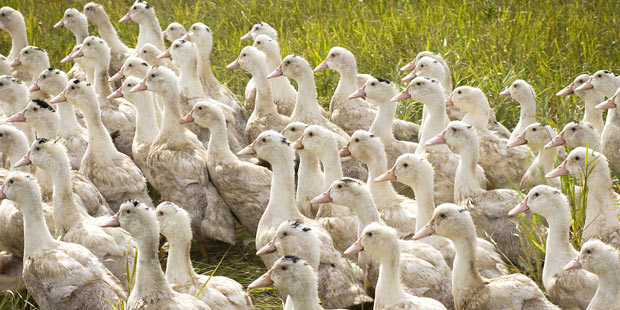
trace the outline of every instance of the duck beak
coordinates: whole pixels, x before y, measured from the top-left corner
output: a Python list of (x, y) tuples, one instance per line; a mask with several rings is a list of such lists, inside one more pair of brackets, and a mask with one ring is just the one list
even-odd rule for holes
[(396, 163), (392, 168), (374, 179), (375, 183), (376, 182), (397, 181), (397, 177), (395, 173), (396, 165)]
[(509, 89), (507, 89), (503, 91), (498, 94), (503, 97), (509, 97), (507, 98), (511, 97), (511, 93), (510, 93)]
[(19, 112), (6, 119), (6, 122), (24, 122), (26, 121), (25, 114), (25, 110), (23, 110)]
[(31, 162), (29, 158), (30, 153), (30, 149), (21, 159), (14, 164), (15, 169), (16, 168), (25, 166), (31, 164)]
[(107, 81), (112, 82), (118, 81), (124, 78), (125, 77), (122, 71), (123, 70), (120, 70)]
[(511, 148), (522, 145), (527, 144), (527, 140), (525, 137), (526, 132), (524, 130), (516, 139), (510, 142), (506, 145), (506, 148)]
[(124, 97), (124, 95), (121, 89), (121, 88), (118, 89), (113, 92), (113, 93), (106, 97), (108, 99), (113, 99), (117, 98)]
[(190, 33), (188, 32), (184, 34), (181, 39), (183, 40), (190, 41), (191, 41)]
[(412, 80), (417, 77), (417, 73), (416, 75), (415, 71), (413, 71), (411, 72), (403, 78), (402, 79), (401, 81), (404, 82), (408, 82)]
[(318, 196), (314, 198), (309, 202), (312, 204), (316, 204), (329, 203), (333, 201), (330, 194), (331, 190), (332, 189), (328, 189), (328, 190), (324, 192)]
[(445, 138), (446, 130), (443, 131), (443, 132), (428, 140), (425, 144), (427, 146), (443, 144), (444, 144), (448, 141)]
[(54, 25), (53, 28), (60, 28), (64, 26), (64, 22), (62, 18), (61, 20)]
[(418, 240), (428, 236), (432, 235), (436, 233), (433, 227), (433, 225), (434, 219), (431, 219), (427, 224), (412, 237), (412, 240)]
[(351, 153), (349, 147), (350, 147), (350, 143), (349, 141), (339, 152), (339, 156), (342, 157), (346, 157), (351, 156)]
[(446, 107), (453, 106), (454, 106), (453, 97), (453, 93), (446, 99), (445, 104)]
[(273, 239), (255, 253), (257, 254), (255, 255), (260, 256), (272, 253), (277, 251), (277, 249), (275, 245), (275, 242), (277, 238), (277, 235), (275, 235)]
[(266, 78), (269, 79), (281, 76), (283, 75), (283, 72), (280, 64), (274, 71), (269, 74)]
[(561, 90), (556, 93), (556, 96), (568, 96), (572, 94), (573, 94), (573, 89), (572, 91), (573, 83), (570, 84), (570, 85)]
[(157, 59), (160, 59), (171, 58), (170, 49), (167, 49), (166, 51), (162, 53), (157, 56)]
[(120, 225), (120, 216), (121, 210), (120, 210), (110, 218), (99, 224), (100, 227), (119, 227)]
[(39, 85), (38, 87), (38, 80), (39, 82), (38, 78), (31, 86), (29, 89), (30, 93), (31, 92), (39, 91), (40, 89)]
[(581, 91), (588, 90), (593, 88), (592, 81), (592, 76), (590, 79), (583, 84), (579, 86), (579, 87), (574, 90), (576, 91)]
[(238, 152), (237, 155), (252, 155), (256, 154), (256, 152), (254, 148), (254, 146), (256, 142), (256, 140), (247, 146), (243, 149)]
[(346, 255), (351, 255), (356, 254), (364, 250), (364, 248), (362, 244), (361, 243), (361, 235), (360, 238), (343, 252)]
[(251, 31), (248, 31), (247, 33), (240, 38), (240, 40), (251, 40), (252, 38)]
[(73, 59), (81, 57), (85, 56), (84, 55), (82, 50), (81, 48), (79, 49), (70, 56), (73, 58)]
[(562, 176), (569, 175), (569, 172), (566, 167), (567, 163), (567, 162), (565, 159), (560, 166), (554, 169), (545, 175), (546, 178), (552, 178)]
[(119, 23), (124, 23), (132, 20), (128, 12), (126, 15), (119, 20)]
[(55, 97), (50, 100), (50, 103), (56, 104), (55, 103), (65, 102), (67, 101), (66, 94), (66, 89), (59, 94)]
[(416, 66), (415, 59), (413, 60), (404, 66), (400, 68), (400, 71), (404, 71), (406, 72), (414, 70)]
[(130, 91), (130, 92), (135, 93), (133, 92), (138, 92), (148, 90), (148, 87), (146, 85), (144, 80), (137, 85), (133, 87)]
[(401, 101), (410, 98), (411, 96), (409, 93), (407, 88), (405, 88), (405, 89), (391, 99), (391, 101)]
[(327, 61), (324, 61), (320, 63), (313, 71), (313, 72), (317, 72), (322, 71), (328, 69), (329, 69), (329, 67), (327, 63), (325, 62)]
[(351, 94), (348, 98), (348, 99), (352, 99), (364, 97), (366, 96), (366, 92), (365, 91), (366, 85), (363, 85), (359, 90)]
[(237, 57), (236, 59), (225, 67), (227, 69), (240, 68), (239, 58)]
[(551, 140), (553, 141), (551, 141), (544, 146), (544, 149), (547, 149), (560, 146), (566, 145), (566, 141), (563, 136), (564, 135), (564, 131), (561, 132)]
[(519, 214), (524, 213), (529, 210), (529, 206), (527, 204), (529, 196), (525, 196), (527, 197), (518, 205), (511, 210), (510, 210), (508, 214), (509, 216), (513, 216)]
[(294, 142), (293, 147), (294, 149), (299, 150), (304, 148), (303, 141), (304, 134), (301, 137)]
[(583, 268), (583, 267), (579, 259), (579, 257), (576, 257), (568, 263), (563, 269), (564, 271), (568, 270), (579, 269)]
[(195, 119), (193, 117), (194, 110), (192, 109), (179, 123), (181, 124), (185, 124), (190, 123), (195, 121)]
[(59, 62), (63, 64), (65, 63), (68, 63), (73, 61), (72, 53), (71, 53), (68, 55)]
[(22, 64), (20, 60), (18, 59), (20, 58), (16, 58), (10, 63), (10, 67), (14, 67), (13, 68), (21, 65)]
[(616, 108), (617, 106), (615, 103), (616, 95), (613, 96), (607, 100), (599, 104), (594, 108), (598, 109), (607, 109)]
[(271, 279), (271, 275), (274, 269), (270, 269), (267, 273), (264, 274), (259, 278), (254, 281), (250, 284), (247, 286), (248, 290), (253, 289), (273, 286), (273, 280)]

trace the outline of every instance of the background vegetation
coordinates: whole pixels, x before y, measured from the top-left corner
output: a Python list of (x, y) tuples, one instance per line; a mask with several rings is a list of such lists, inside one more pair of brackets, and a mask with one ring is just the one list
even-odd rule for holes
[[(447, 0), (387, 1), (348, 1), (326, 0), (304, 1), (282, 0), (210, 0), (176, 2), (156, 0), (149, 3), (155, 8), (163, 28), (174, 20), (188, 27), (195, 22), (203, 22), (213, 30), (215, 44), (212, 56), (216, 76), (241, 97), (249, 75), (239, 70), (229, 71), (222, 68), (236, 57), (241, 48), (250, 43), (239, 41), (239, 37), (246, 33), (255, 22), (264, 21), (279, 30), (282, 55), (293, 53), (305, 57), (313, 65), (318, 64), (333, 46), (347, 47), (356, 55), (360, 73), (368, 73), (397, 82), (403, 75), (397, 70), (424, 49), (441, 53), (451, 65), (455, 86), (466, 85), (480, 87), (487, 94), (500, 122), (511, 129), (518, 120), (518, 104), (513, 100), (498, 97), (498, 93), (518, 77), (534, 85), (538, 95), (538, 113), (540, 120), (561, 128), (568, 121), (581, 118), (583, 106), (576, 98), (560, 98), (553, 95), (573, 80), (578, 74), (602, 69), (615, 70), (619, 55), (616, 46), (620, 1), (539, 0), (535, 1), (451, 1)], [(71, 7), (81, 10), (86, 1), (6, 0), (2, 4), (20, 10), (26, 19), (30, 43), (48, 51), (52, 65), (66, 70), (70, 67), (58, 63), (72, 48), (75, 42), (69, 30), (51, 28), (62, 16), (65, 9)], [(245, 285), (265, 271), (263, 265), (253, 254), (255, 250), (252, 239), (240, 232), (238, 244), (231, 249), (217, 274), (231, 276)], [(105, 7), (123, 40), (130, 46), (135, 44), (139, 27), (133, 23), (119, 25), (117, 21), (125, 14), (131, 5), (131, 1), (106, 0), (98, 2)], [(534, 244), (531, 256), (524, 265), (514, 267), (539, 281), (544, 250), (544, 239), (536, 225), (526, 224), (532, 227), (524, 241)], [(336, 86), (338, 75), (334, 72), (321, 72), (316, 78), (320, 102), (327, 104)], [(227, 251), (227, 246), (214, 244), (207, 259), (196, 256), (196, 266), (202, 271), (210, 271)], [(418, 122), (420, 105), (408, 102), (399, 107), (399, 117)], [(271, 291), (252, 295), (259, 309), (278, 307)], [(17, 295), (0, 300), (0, 309), (30, 309), (29, 305)], [(10, 39), (6, 32), (1, 32), (0, 53), (7, 54), (10, 49)], [(583, 203), (575, 203), (575, 209), (580, 210)], [(572, 184), (565, 182), (567, 192)]]

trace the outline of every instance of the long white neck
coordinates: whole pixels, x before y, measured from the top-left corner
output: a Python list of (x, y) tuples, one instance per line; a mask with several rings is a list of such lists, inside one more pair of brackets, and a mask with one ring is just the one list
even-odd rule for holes
[[(433, 93), (432, 95), (425, 99), (424, 106), (427, 110), (427, 114), (422, 129), (421, 142), (416, 150), (416, 153), (424, 153), (426, 150), (425, 142), (443, 131), (447, 126), (449, 122), (445, 107), (444, 98), (443, 93)], [(445, 146), (430, 146), (434, 149), (445, 149)]]
[(300, 289), (300, 294), (289, 295), (288, 297), (290, 298), (294, 306), (294, 309), (315, 310), (320, 310), (324, 309), (320, 305), (320, 300), (316, 289), (317, 285), (311, 285), (307, 287), (302, 292)]
[(471, 110), (465, 110), (466, 113), (463, 118), (462, 121), (473, 126), (476, 130), (480, 130), (487, 131), (488, 129), (489, 112), (477, 107), (467, 107)]
[(369, 130), (370, 132), (383, 140), (390, 140), (394, 139), (392, 128), (392, 124), (395, 118), (397, 106), (397, 103), (390, 100), (385, 102), (378, 102), (374, 105), (378, 107), (378, 111), (372, 124)]
[(144, 21), (139, 24), (139, 35), (137, 44), (134, 50), (140, 50), (144, 44), (148, 43), (152, 44), (156, 47), (161, 51), (165, 51), (166, 50), (163, 39), (161, 27), (157, 18), (154, 13), (149, 15), (149, 17)]
[(94, 84), (95, 78), (95, 71), (92, 64), (89, 62), (84, 60), (80, 60), (76, 59), (76, 61), (84, 71), (86, 75), (87, 79), (88, 82)]
[(264, 62), (260, 61), (256, 61), (251, 71), (254, 82), (255, 83), (257, 92), (255, 108), (252, 114), (256, 113), (256, 115), (264, 115), (273, 114), (277, 113), (277, 108), (273, 101), (272, 91), (271, 86), (269, 82), (266, 78), (268, 74), (267, 66)]
[(282, 60), (279, 47), (275, 50), (272, 50), (264, 51), (266, 58), (267, 69), (270, 72), (274, 71), (280, 64)]
[(540, 145), (540, 150), (537, 156), (539, 159), (539, 161), (542, 166), (544, 173), (548, 173), (550, 171), (554, 168), (555, 162), (558, 156), (558, 148), (556, 148), (544, 149), (544, 145)]
[(111, 101), (106, 99), (104, 99), (112, 93), (112, 89), (109, 82), (109, 73), (110, 55), (108, 51), (107, 55), (102, 56), (101, 58), (94, 62), (94, 86), (97, 94), (101, 97), (102, 101)]
[(77, 120), (73, 106), (67, 102), (62, 102), (57, 104), (57, 111), (59, 115), (59, 121), (63, 126), (63, 130), (58, 133), (62, 137), (63, 133), (72, 134), (77, 132), (81, 132), (83, 129)]
[[(118, 152), (115, 147), (111, 137), (104, 125), (101, 118), (101, 112), (99, 108), (99, 104), (96, 102), (91, 103), (86, 103), (81, 106), (81, 109), (84, 115), (86, 122), (88, 133), (88, 143), (87, 152), (89, 151), (95, 154), (111, 156), (115, 156)], [(91, 98), (88, 100), (95, 100), (95, 98)]]
[(360, 197), (358, 203), (354, 206), (349, 206), (354, 212), (358, 218), (358, 229), (357, 236), (360, 237), (364, 229), (364, 228), (373, 222), (380, 222), (380, 216), (376, 206), (372, 198), (370, 197)]
[(433, 186), (434, 182), (432, 177), (423, 181), (419, 181), (414, 184), (409, 185), (413, 189), (417, 204), (416, 232), (423, 228), (431, 219), (433, 215), (435, 207), (435, 204), (433, 192)]
[(467, 198), (471, 197), (476, 194), (484, 192), (484, 190), (477, 180), (475, 174), (478, 158), (478, 143), (471, 145), (464, 146), (464, 150), (460, 151), (460, 159), (455, 173), (454, 196), (454, 201), (458, 203)]
[(549, 227), (546, 244), (545, 263), (543, 269), (543, 283), (549, 283), (552, 277), (561, 272), (566, 264), (579, 254), (572, 246), (569, 240), (570, 228), (570, 215), (566, 212), (558, 212), (549, 217), (546, 217)]
[(604, 100), (604, 96), (598, 92), (594, 91), (590, 91), (591, 94), (584, 96), (584, 112), (583, 121), (588, 123), (592, 125), (600, 136), (602, 132), (604, 126), (603, 113), (603, 109), (597, 109), (594, 107)]
[(134, 140), (139, 143), (152, 143), (159, 133), (158, 121), (157, 121), (154, 103), (152, 94), (142, 92), (140, 93), (135, 93), (140, 97), (134, 97), (130, 96), (126, 99), (137, 99), (135, 100), (130, 100), (136, 107), (136, 130)]
[(211, 133), (210, 139), (208, 145), (207, 153), (212, 157), (217, 158), (218, 162), (229, 161), (235, 161), (238, 159), (235, 154), (231, 150), (228, 141), (228, 136), (226, 124), (224, 119), (218, 119), (217, 121), (213, 120), (211, 121), (214, 123), (209, 126), (209, 130)]
[[(617, 305), (620, 292), (620, 279), (617, 271), (620, 270), (620, 263), (616, 260), (612, 261), (614, 262), (610, 262), (609, 269), (614, 271), (597, 274), (598, 278), (598, 286), (594, 297), (591, 302), (592, 310), (597, 309), (598, 305)], [(614, 307), (610, 308), (599, 308), (602, 309), (617, 309)]]
[(182, 92), (186, 98), (190, 99), (201, 98), (205, 98), (206, 96), (198, 75), (198, 59), (190, 56), (189, 58), (184, 59), (181, 61), (175, 61), (175, 63), (179, 65), (180, 69), (179, 82), (179, 86)]
[(323, 173), (322, 173), (319, 159), (307, 150), (297, 150), (299, 157), (299, 165), (297, 174), (298, 176), (298, 184), (308, 184), (308, 186), (298, 186), (297, 188), (296, 199), (299, 204), (310, 196), (319, 194), (323, 189)]
[(307, 118), (321, 115), (318, 104), (316, 87), (315, 85), (314, 76), (311, 71), (305, 73), (302, 77), (297, 80), (298, 86), (298, 92), (294, 109), (291, 115), (291, 120), (298, 120), (302, 118)]
[(360, 99), (348, 99), (348, 96), (357, 90), (357, 66), (352, 66), (345, 69), (337, 72), (340, 74), (340, 79), (331, 101), (330, 106), (330, 114), (333, 112), (335, 107), (333, 105), (338, 103), (345, 104), (350, 100), (362, 100)]
[(164, 100), (164, 112), (162, 116), (162, 121), (160, 133), (159, 135), (167, 135), (173, 137), (185, 137), (185, 127), (179, 123), (181, 119), (181, 116), (179, 108), (180, 102), (180, 98), (179, 89), (177, 85), (169, 85), (169, 87), (164, 90), (163, 94), (161, 94)]
[(303, 217), (297, 208), (295, 202), (295, 188), (294, 165), (294, 154), (286, 151), (285, 153), (271, 161), (270, 162), (273, 170), (273, 174), (270, 191), (270, 199), (267, 207), (261, 219), (268, 217), (273, 217), (287, 219), (298, 219)]
[(400, 279), (400, 251), (397, 245), (395, 246), (392, 255), (389, 257), (380, 257), (380, 263), (379, 276), (377, 282), (375, 296), (375, 303), (380, 304), (388, 303), (385, 301), (401, 300), (406, 299), (407, 296), (402, 287)]
[(69, 162), (67, 157), (58, 160), (52, 165), (46, 169), (51, 175), (53, 186), (54, 218), (58, 235), (61, 235), (69, 231), (72, 226), (81, 221), (86, 217), (90, 217), (83, 209), (78, 207), (73, 197), (72, 183), (71, 179)]
[(44, 138), (52, 140), (56, 139), (58, 134), (59, 124), (59, 119), (57, 114), (53, 112), (53, 115), (43, 121), (30, 123), (34, 130), (35, 129), (38, 138)]
[(193, 281), (195, 273), (194, 269), (193, 269), (190, 256), (191, 240), (183, 240), (183, 238), (179, 238), (179, 240), (173, 240), (169, 239), (170, 247), (168, 254), (165, 277), (169, 284), (179, 284)]
[[(167, 283), (159, 262), (158, 250), (159, 246), (159, 233), (151, 233), (141, 238), (136, 238), (138, 249), (138, 260), (136, 268), (136, 278), (134, 287), (129, 298), (131, 300), (138, 296), (138, 298), (156, 298), (160, 299), (167, 298), (171, 298), (173, 294), (172, 290)], [(151, 224), (158, 225), (155, 223), (149, 223)]]
[(469, 292), (471, 292), (483, 285), (483, 280), (476, 268), (476, 263), (477, 242), (475, 233), (471, 227), (467, 229), (464, 229), (462, 234), (452, 239), (454, 244), (456, 253), (453, 266), (452, 279), (453, 293), (455, 301), (462, 300), (465, 295)]
[(8, 155), (11, 166), (11, 171), (16, 171), (29, 172), (30, 169), (27, 167), (22, 167), (16, 168), (12, 166), (21, 159), (28, 151), (28, 147), (26, 139), (19, 138), (15, 143), (8, 148), (1, 151)]
[(11, 37), (12, 41), (11, 50), (8, 59), (11, 60), (15, 59), (24, 47), (28, 46), (28, 42), (25, 21), (21, 17), (17, 24), (13, 25), (7, 29), (6, 29), (9, 33)]
[(108, 45), (113, 53), (124, 53), (129, 51), (128, 47), (120, 40), (115, 29), (112, 24), (107, 15), (94, 23), (96, 24), (99, 34), (102, 38)]
[(325, 190), (335, 181), (343, 178), (342, 169), (340, 159), (337, 148), (336, 143), (329, 143), (329, 146), (322, 150), (321, 154), (319, 154), (319, 158), (323, 166), (324, 172), (323, 189)]
[[(198, 51), (199, 55), (198, 64), (200, 72), (200, 77), (202, 84), (209, 89), (205, 91), (208, 91), (214, 88), (219, 86), (219, 82), (212, 71), (210, 57), (212, 47), (210, 45), (205, 43), (200, 45)], [(199, 46), (200, 42), (194, 42)]]
[(596, 236), (598, 232), (607, 232), (620, 230), (620, 221), (618, 221), (618, 212), (610, 174), (608, 169), (603, 169), (603, 163), (594, 164), (592, 170), (587, 180), (588, 189), (587, 202), (586, 217), (584, 225), (584, 229), (582, 237), (584, 241)]
[(73, 29), (72, 33), (73, 33), (76, 40), (76, 44), (81, 44), (84, 40), (89, 34), (87, 25), (84, 25), (84, 27), (78, 27), (78, 29)]
[(41, 255), (43, 251), (54, 246), (54, 240), (45, 221), (42, 210), (40, 197), (31, 197), (26, 201), (20, 202), (21, 207), (19, 208), (23, 211), (24, 227), (24, 259), (31, 257), (36, 257)]
[(399, 198), (396, 192), (392, 186), (391, 182), (376, 182), (373, 180), (387, 170), (387, 160), (385, 152), (382, 148), (373, 152), (375, 156), (362, 159), (368, 168), (368, 176), (367, 183), (374, 199), (377, 200), (390, 200)]
[(536, 121), (536, 104), (537, 106), (536, 100), (534, 96), (527, 96), (520, 104), (521, 109), (520, 112), (520, 116), (519, 121), (511, 134), (509, 142), (515, 139), (520, 135), (525, 128)]

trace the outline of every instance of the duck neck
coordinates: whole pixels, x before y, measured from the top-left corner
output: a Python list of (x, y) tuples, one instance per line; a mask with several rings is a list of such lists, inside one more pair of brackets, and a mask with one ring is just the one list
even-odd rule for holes
[(217, 158), (219, 162), (227, 160), (236, 160), (237, 158), (231, 150), (229, 144), (226, 123), (224, 119), (220, 119), (216, 120), (211, 120), (215, 123), (208, 127), (211, 134), (208, 145), (207, 153), (212, 157)]
[(154, 12), (149, 15), (147, 19), (139, 24), (139, 35), (137, 45), (135, 50), (140, 50), (144, 44), (148, 43), (152, 44), (156, 47), (161, 51), (165, 51), (166, 50), (163, 39), (161, 27), (157, 18)]
[(170, 240), (170, 248), (168, 254), (165, 277), (169, 284), (177, 284), (191, 282), (196, 275), (193, 269), (190, 256), (191, 240), (181, 240)]
[(52, 167), (48, 167), (51, 175), (53, 186), (54, 217), (56, 224), (56, 228), (58, 235), (62, 235), (70, 230), (71, 227), (82, 220), (85, 216), (78, 207), (73, 197), (73, 193), (69, 162), (66, 157), (56, 161)]
[(276, 106), (273, 101), (272, 91), (271, 86), (266, 78), (268, 74), (267, 65), (261, 61), (257, 61), (251, 73), (256, 87), (257, 93), (256, 100), (255, 109), (253, 113), (260, 115), (277, 114), (277, 110)]
[(165, 134), (174, 137), (178, 137), (185, 136), (185, 127), (180, 124), (181, 116), (179, 108), (180, 102), (180, 96), (179, 89), (177, 85), (172, 85), (167, 89), (165, 89), (162, 95), (164, 99), (164, 109), (162, 117), (162, 122), (161, 127), (160, 136)]
[(290, 295), (288, 296), (293, 303), (295, 309), (320, 310), (324, 309), (320, 305), (320, 300), (318, 296), (317, 286), (316, 285), (310, 286), (305, 289), (301, 294)]
[(180, 64), (179, 86), (181, 87), (181, 91), (184, 95), (189, 100), (197, 98), (205, 98), (206, 96), (198, 75), (197, 69), (198, 69), (198, 59), (194, 57), (191, 57), (175, 62)]
[(267, 209), (263, 215), (265, 218), (267, 213), (271, 213), (273, 217), (289, 219), (296, 219), (303, 218), (299, 210), (296, 206), (295, 195), (294, 157), (294, 153), (287, 151), (282, 154), (270, 162), (273, 170), (273, 174), (270, 191), (270, 198)]
[(452, 283), (454, 296), (455, 300), (461, 300), (467, 292), (465, 290), (472, 292), (484, 285), (483, 280), (476, 268), (475, 264), (476, 260), (477, 243), (475, 232), (473, 228), (464, 229), (463, 233), (452, 239), (456, 252), (453, 266)]
[(116, 31), (108, 17), (106, 13), (104, 13), (106, 16), (99, 21), (95, 23), (97, 27), (99, 34), (102, 38), (109, 46), (112, 52), (117, 53), (123, 53), (129, 50), (127, 46), (120, 40)]
[(89, 62), (76, 60), (76, 63), (80, 65), (80, 66), (84, 71), (86, 75), (87, 81), (90, 83), (94, 83), (95, 81), (95, 75), (93, 66)]
[(584, 240), (587, 240), (598, 235), (596, 232), (603, 230), (604, 231), (616, 230), (620, 229), (620, 223), (618, 220), (618, 213), (609, 169), (604, 169), (605, 163), (598, 162), (593, 164), (592, 170), (587, 179), (588, 185), (587, 205), (583, 236)]
[(320, 116), (320, 112), (317, 99), (317, 93), (313, 73), (310, 71), (305, 73), (297, 80), (298, 86), (298, 92), (294, 109), (291, 115), (291, 120), (295, 120)]
[(152, 143), (159, 133), (158, 122), (156, 117), (153, 99), (154, 94), (144, 93), (139, 93), (142, 95), (131, 102), (136, 106), (136, 130), (134, 140), (140, 143)]
[(549, 225), (548, 236), (547, 234), (546, 244), (545, 263), (543, 269), (543, 282), (546, 283), (557, 274), (561, 272), (564, 266), (573, 258), (579, 254), (574, 250), (569, 240), (570, 228), (570, 216), (568, 212), (558, 212), (549, 217), (545, 217)]
[(11, 60), (16, 58), (24, 47), (28, 46), (28, 41), (26, 27), (24, 19), (20, 18), (18, 22), (10, 27), (6, 29), (9, 33), (11, 37), (12, 41), (10, 54), (7, 58)]
[[(388, 258), (381, 259), (380, 264), (379, 274), (377, 282), (375, 296), (377, 304), (383, 304), (389, 301), (406, 299), (406, 295), (402, 287), (400, 279), (400, 249), (395, 245), (392, 255)], [(383, 298), (386, 301), (382, 301)]]
[(15, 168), (13, 165), (19, 161), (28, 151), (28, 147), (26, 139), (19, 138), (15, 143), (8, 148), (1, 151), (8, 155), (11, 166), (11, 171), (30, 172), (30, 168), (26, 166), (22, 167)]
[(416, 184), (410, 187), (413, 189), (417, 204), (416, 232), (423, 228), (432, 218), (434, 212), (435, 206), (433, 191), (433, 186), (434, 182), (432, 177), (421, 182), (416, 182)]
[(37, 122), (32, 123), (31, 127), (36, 131), (38, 138), (43, 138), (47, 139), (52, 140), (56, 139), (58, 132), (59, 126), (59, 122), (57, 114), (53, 112), (53, 114), (50, 118), (43, 121)]
[(273, 50), (265, 51), (267, 70), (270, 72), (274, 71), (280, 64), (282, 60), (279, 47), (275, 50)]
[(371, 192), (373, 197), (377, 200), (387, 200), (398, 199), (398, 195), (392, 186), (391, 182), (375, 182), (374, 179), (381, 175), (381, 174), (387, 170), (387, 161), (385, 152), (382, 148), (375, 151), (373, 155), (377, 155), (370, 158), (366, 158), (364, 161), (368, 168), (368, 176), (367, 183)]
[(57, 104), (57, 108), (59, 119), (59, 123), (63, 123), (63, 131), (60, 132), (74, 133), (80, 130), (81, 127), (77, 120), (73, 106), (67, 102), (62, 102)]
[[(154, 297), (152, 298), (169, 298), (173, 296), (173, 292), (167, 283), (159, 262), (158, 250), (159, 244), (159, 233), (155, 232), (141, 238), (136, 238), (138, 249), (138, 260), (136, 268), (136, 278), (134, 287), (131, 293), (132, 296), (139, 296), (142, 298)], [(157, 225), (157, 223), (148, 223), (152, 225)]]
[(478, 145), (476, 141), (476, 144), (464, 146), (464, 149), (459, 154), (460, 157), (455, 174), (454, 197), (455, 202), (458, 203), (467, 198), (471, 197), (476, 194), (484, 192), (484, 190), (478, 182), (475, 174), (477, 166), (478, 156)]
[(604, 126), (603, 113), (603, 109), (597, 109), (594, 107), (604, 100), (604, 96), (598, 92), (594, 91), (590, 91), (591, 94), (584, 96), (584, 112), (583, 121), (588, 123), (592, 125), (597, 131), (600, 136), (601, 131)]
[(200, 77), (202, 84), (206, 86), (210, 89), (212, 89), (220, 85), (212, 70), (211, 65), (210, 57), (211, 51), (211, 45), (205, 44), (198, 50), (199, 54), (198, 64), (200, 72)]
[(545, 149), (543, 144), (542, 143), (539, 147), (539, 152), (537, 156), (538, 157), (543, 168), (544, 173), (551, 171), (554, 167), (555, 162), (558, 156), (557, 154), (558, 152), (558, 148), (555, 148)]
[(110, 77), (109, 75), (109, 71), (110, 57), (108, 52), (107, 55), (95, 61), (94, 68), (94, 86), (97, 93), (104, 101), (111, 101), (106, 99), (104, 99), (112, 93), (112, 89), (108, 81)]
[[(423, 124), (424, 128), (422, 128), (421, 142), (416, 150), (417, 153), (423, 152), (427, 149), (425, 142), (443, 131), (447, 127), (449, 120), (446, 111), (443, 94), (439, 93), (433, 93), (424, 104), (424, 108), (426, 108), (427, 114)], [(445, 146), (437, 147), (433, 146), (432, 149), (446, 148)]]
[(482, 130), (486, 131), (488, 128), (489, 112), (478, 108), (472, 108), (472, 111), (467, 111), (462, 120), (464, 122), (473, 126), (477, 130)]
[(352, 66), (338, 71), (340, 75), (340, 79), (338, 83), (337, 87), (334, 93), (330, 106), (330, 114), (334, 109), (333, 104), (345, 103), (349, 100), (348, 96), (357, 90), (357, 71), (356, 64)]
[(620, 264), (617, 259), (607, 263), (611, 265), (608, 266), (609, 270), (613, 270), (617, 272), (605, 272), (597, 274), (598, 278), (598, 286), (595, 295), (592, 300), (595, 301), (596, 299), (596, 304), (607, 305), (617, 305), (618, 301), (618, 292), (620, 292), (620, 279), (618, 276), (617, 270), (620, 270)]
[(315, 184), (322, 184), (323, 180), (323, 175), (322, 173), (319, 159), (307, 150), (297, 150), (299, 158), (299, 165), (297, 174), (298, 176), (298, 183), (302, 182), (301, 184), (314, 184), (312, 186), (298, 186), (296, 197), (298, 203), (303, 202), (306, 197), (306, 192), (309, 195), (315, 195), (319, 193), (313, 192), (317, 187), (319, 192), (322, 190), (322, 186), (316, 186)]
[(323, 166), (324, 171), (324, 175), (323, 186), (325, 190), (335, 181), (343, 178), (343, 176), (340, 159), (335, 142), (333, 145), (331, 145), (322, 150), (321, 155), (320, 153), (319, 158)]
[(88, 99), (95, 102), (83, 104), (82, 112), (83, 112), (87, 127), (88, 133), (88, 148), (95, 154), (104, 154), (109, 155), (116, 154), (117, 152), (111, 137), (104, 125), (101, 118), (101, 112), (95, 97)]
[(24, 223), (24, 259), (42, 254), (43, 251), (54, 246), (54, 240), (47, 226), (42, 210), (41, 201), (40, 197), (31, 196), (27, 201), (20, 202)]
[(353, 206), (352, 210), (356, 215), (358, 219), (358, 227), (357, 236), (360, 237), (365, 227), (374, 222), (379, 222), (381, 221), (379, 213), (375, 203), (371, 196), (366, 197), (361, 197), (358, 202), (358, 203)]
[(81, 44), (84, 40), (89, 34), (87, 25), (82, 25), (84, 26), (80, 26), (72, 31), (76, 40), (76, 44)]
[(369, 130), (370, 132), (383, 140), (386, 139), (394, 139), (392, 128), (392, 124), (395, 118), (397, 106), (397, 102), (388, 101), (384, 102), (378, 102), (374, 105), (378, 106), (378, 111), (372, 124)]

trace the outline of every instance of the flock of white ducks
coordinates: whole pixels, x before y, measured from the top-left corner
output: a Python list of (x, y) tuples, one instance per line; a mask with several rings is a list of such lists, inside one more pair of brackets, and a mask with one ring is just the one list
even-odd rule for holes
[[(235, 245), (236, 221), (255, 238), (257, 252), (268, 271), (247, 288), (275, 286), (287, 310), (351, 308), (374, 302), (374, 309), (617, 309), (620, 298), (620, 222), (612, 176), (620, 170), (620, 78), (608, 70), (578, 76), (556, 96), (576, 96), (584, 101), (584, 120), (567, 123), (560, 132), (537, 119), (536, 92), (526, 81), (516, 80), (498, 95), (514, 99), (520, 106), (519, 122), (511, 132), (498, 122), (487, 97), (480, 89), (467, 86), (454, 87), (449, 66), (441, 55), (424, 50), (404, 67), (406, 88), (399, 93), (397, 86), (384, 79), (358, 73), (355, 55), (344, 47), (333, 47), (315, 69), (300, 55), (281, 56), (277, 30), (265, 22), (256, 23), (240, 40), (252, 40), (226, 68), (250, 72), (243, 103), (214, 76), (210, 56), (215, 44), (212, 29), (200, 22), (187, 27), (173, 21), (163, 32), (153, 6), (137, 0), (119, 22), (136, 22), (140, 28), (136, 47), (125, 46), (101, 4), (87, 3), (81, 11), (69, 7), (53, 28), (67, 28), (77, 43), (62, 63), (75, 63), (68, 73), (51, 67), (46, 50), (28, 44), (25, 20), (20, 12), (8, 7), (0, 8), (0, 28), (8, 32), (13, 42), (9, 55), (0, 57), (0, 105), (4, 123), (0, 125), (0, 151), (3, 157), (0, 215), (0, 290), (26, 287), (41, 309), (110, 309), (124, 303), (127, 309), (254, 309), (251, 299), (240, 284), (227, 277), (196, 274), (189, 256), (193, 244), (203, 251), (212, 239)], [(526, 275), (509, 273), (508, 265), (519, 264), (526, 250), (516, 215), (530, 211), (545, 218), (546, 243), (542, 282), (548, 297)], [(560, 175), (576, 179), (578, 196), (587, 199), (580, 253), (571, 245), (571, 206), (561, 190)], [(326, 112), (318, 101), (314, 73), (329, 68), (341, 76)], [(396, 119), (397, 103), (411, 98), (423, 105), (420, 124)], [(169, 242), (165, 274), (159, 261), (160, 232)], [(155, 209), (146, 183), (159, 193), (162, 201)], [(127, 268), (137, 262), (133, 287), (129, 290)], [(95, 25), (101, 37), (89, 36), (88, 23)], [(404, 196), (408, 186), (414, 195)]]

